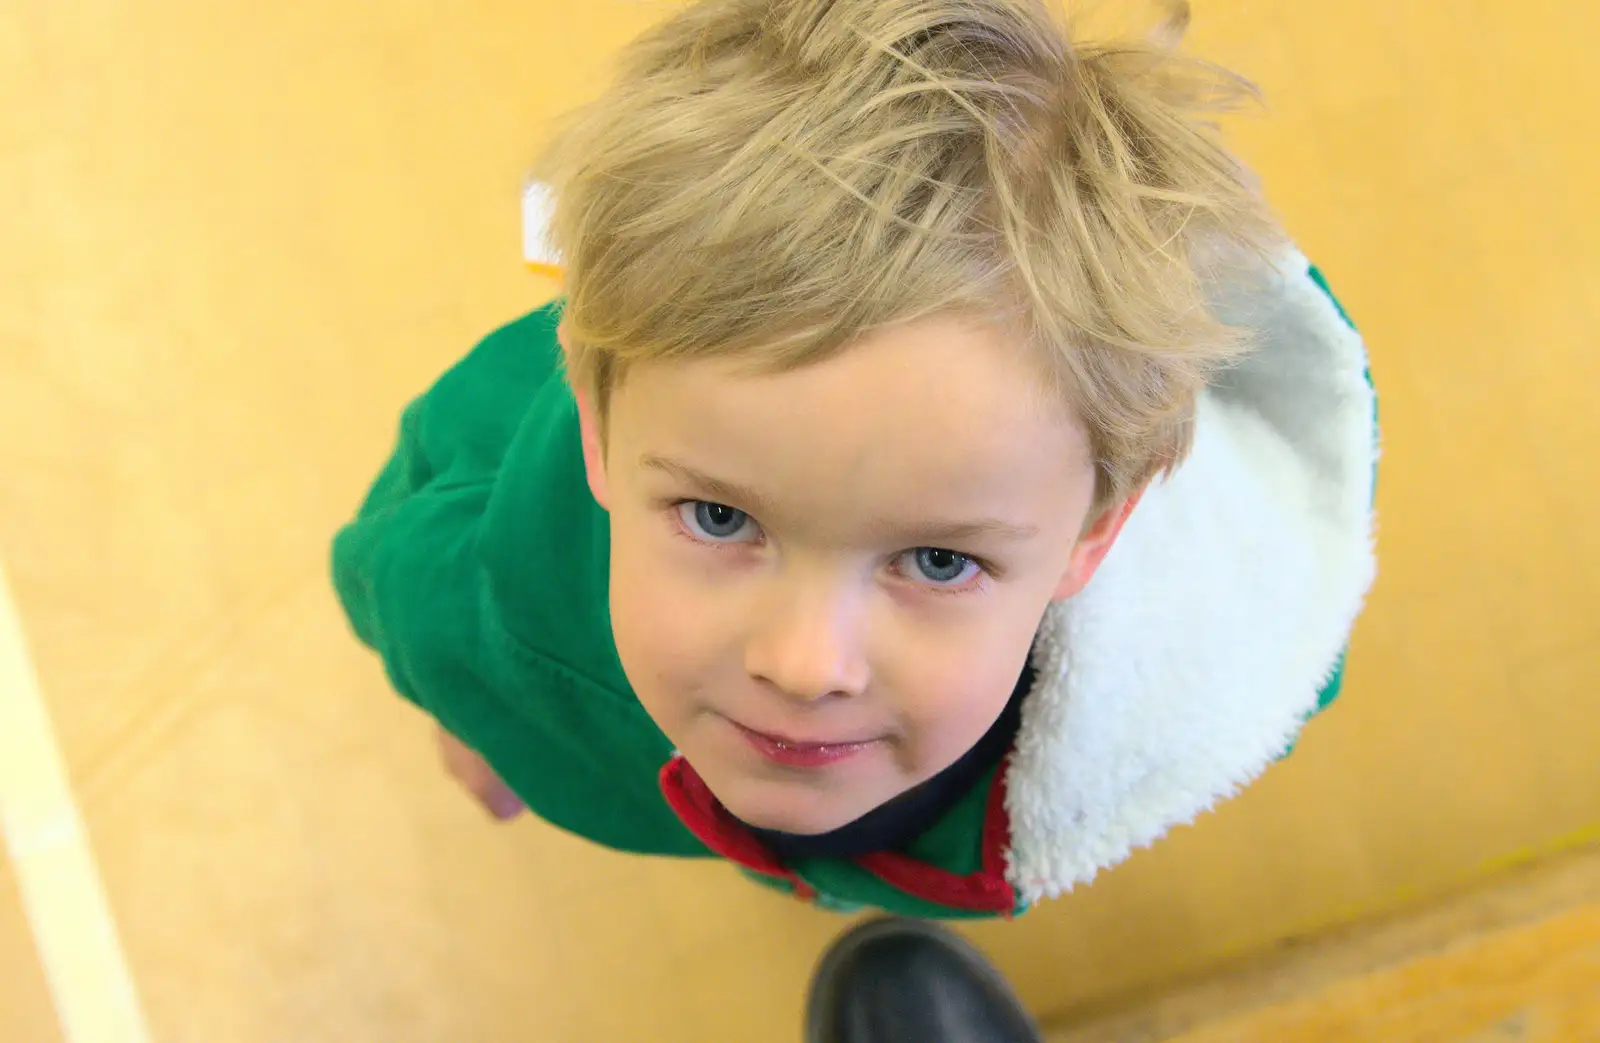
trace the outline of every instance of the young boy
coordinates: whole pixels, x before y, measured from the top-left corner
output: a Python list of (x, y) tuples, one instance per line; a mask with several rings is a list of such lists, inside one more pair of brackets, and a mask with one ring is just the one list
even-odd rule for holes
[(699, 0), (628, 47), (617, 82), (558, 135), (536, 174), (552, 190), (551, 239), (565, 266), (566, 298), (491, 334), (405, 413), (397, 451), (333, 551), (336, 585), (360, 638), (382, 655), (397, 690), (439, 720), (452, 768), (504, 814), (523, 802), (553, 824), (623, 851), (729, 858), (760, 880), (821, 903), (928, 917), (1011, 915), (1080, 883), (1240, 788), (1286, 751), (1303, 722), (1337, 693), (1340, 656), (1374, 570), (1369, 542), (1375, 408), (1361, 344), (1314, 272), (1279, 236), (1254, 185), (1202, 118), (1245, 92), (1242, 81), (1154, 42), (1076, 46), (1039, 0)]

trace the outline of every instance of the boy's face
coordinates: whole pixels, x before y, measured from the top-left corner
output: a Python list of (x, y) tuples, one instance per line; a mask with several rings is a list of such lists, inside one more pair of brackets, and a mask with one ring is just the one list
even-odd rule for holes
[(878, 333), (826, 362), (780, 375), (749, 376), (717, 361), (633, 367), (612, 396), (604, 461), (590, 404), (579, 397), (590, 485), (611, 518), (611, 616), (619, 658), (641, 703), (731, 813), (751, 824), (795, 833), (821, 833), (848, 823), (946, 768), (975, 744), (1007, 704), (1047, 604), (1081, 590), (1116, 536), (1132, 501), (1090, 521), (1094, 474), (1081, 424), (1041, 401), (1035, 365), (994, 331), (942, 316)]

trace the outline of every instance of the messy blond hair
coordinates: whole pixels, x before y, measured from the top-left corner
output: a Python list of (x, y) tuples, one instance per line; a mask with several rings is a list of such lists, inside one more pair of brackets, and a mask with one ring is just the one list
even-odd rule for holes
[(936, 314), (965, 313), (996, 322), (1039, 352), (1043, 387), (1060, 395), (1086, 426), (1096, 463), (1098, 505), (1115, 503), (1181, 461), (1191, 441), (1196, 394), (1213, 373), (1247, 347), (1242, 332), (1217, 320), (1205, 300), (1221, 259), (1261, 255), (1275, 230), (1251, 178), (1222, 147), (1209, 117), (1253, 96), (1246, 80), (1174, 49), (1188, 19), (1187, 5), (1173, 0), (1165, 25), (1147, 38), (1104, 44), (1073, 43), (1071, 28), (1040, 0), (697, 0), (625, 48), (616, 81), (560, 128), (532, 172), (554, 192), (550, 239), (567, 267), (568, 376), (605, 414), (610, 392), (637, 361), (731, 358), (773, 373), (825, 359), (871, 331)]

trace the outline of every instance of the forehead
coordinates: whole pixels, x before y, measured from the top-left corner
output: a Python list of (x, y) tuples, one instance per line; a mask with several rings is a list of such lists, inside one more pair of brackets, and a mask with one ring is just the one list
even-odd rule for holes
[(1091, 471), (1082, 426), (1043, 393), (1038, 365), (1022, 348), (988, 327), (942, 316), (877, 332), (830, 359), (781, 374), (749, 375), (725, 361), (638, 365), (614, 394), (610, 419), (614, 448), (635, 463), (642, 455), (667, 455), (720, 478), (759, 490), (780, 512), (801, 502), (814, 512), (820, 504), (872, 509), (878, 515), (982, 510), (1033, 513), (1038, 497)]

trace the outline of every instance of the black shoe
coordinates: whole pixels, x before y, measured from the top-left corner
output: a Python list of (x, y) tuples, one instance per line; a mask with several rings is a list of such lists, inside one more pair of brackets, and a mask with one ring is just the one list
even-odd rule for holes
[(901, 919), (881, 919), (861, 924), (836, 940), (822, 958), (813, 978), (807, 1010), (805, 1043), (1042, 1043), (1038, 1028), (1003, 978), (978, 950), (954, 932), (930, 922)]

